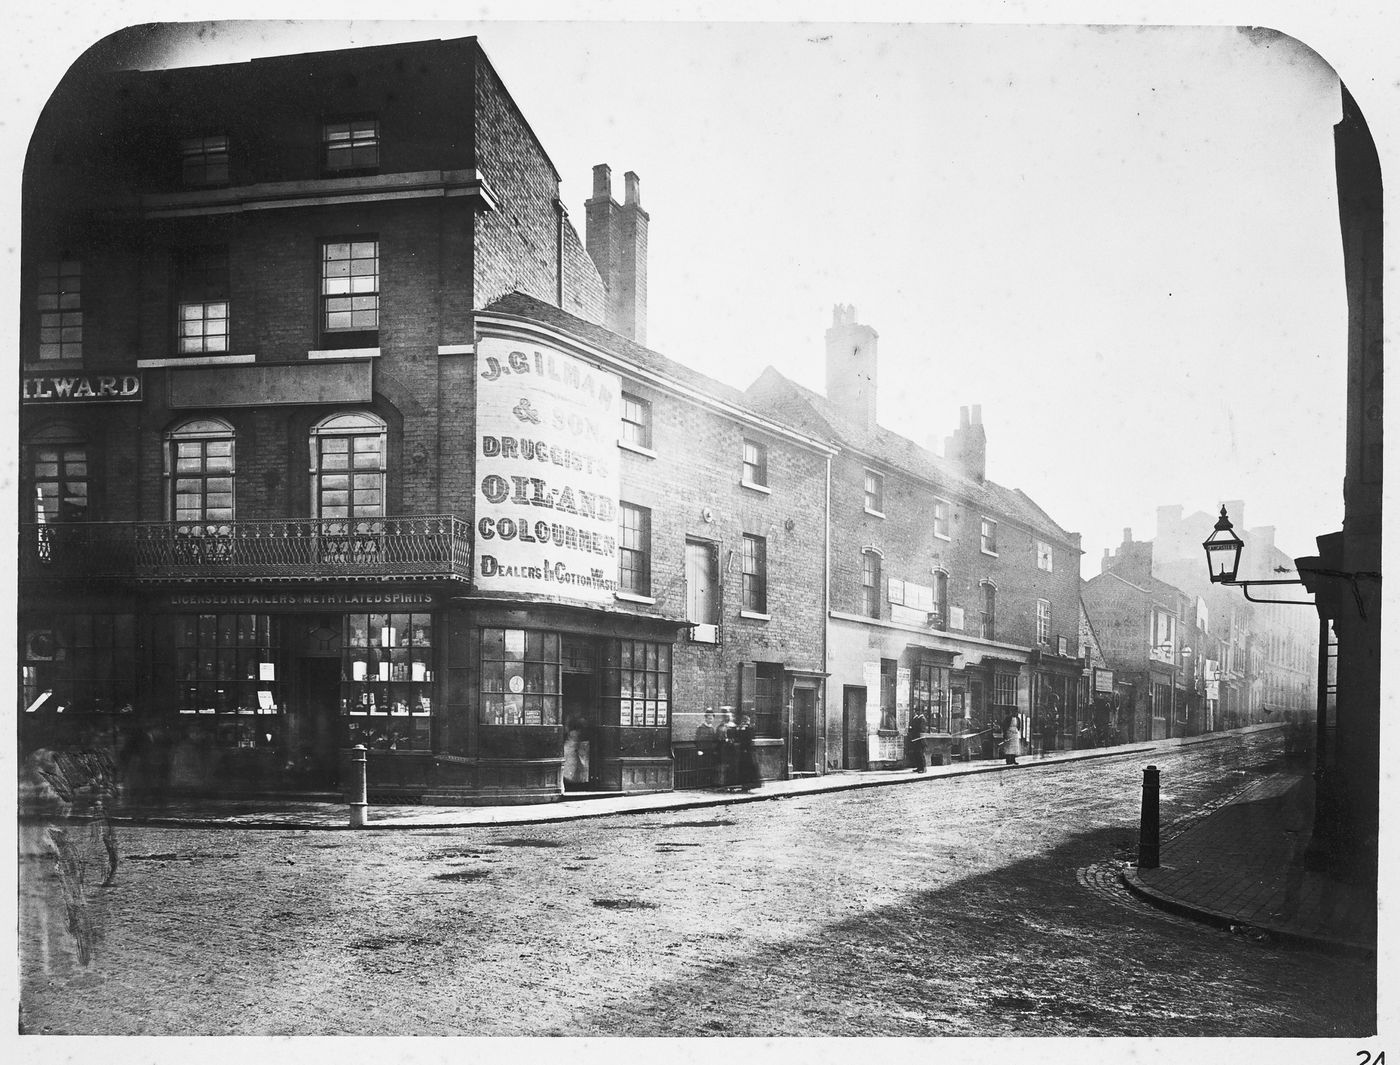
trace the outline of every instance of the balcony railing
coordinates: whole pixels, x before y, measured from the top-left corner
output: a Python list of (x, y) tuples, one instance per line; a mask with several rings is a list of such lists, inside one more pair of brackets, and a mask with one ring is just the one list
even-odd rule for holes
[(21, 527), (20, 576), (56, 579), (163, 581), (253, 579), (290, 579), (469, 578), (471, 570), (470, 526), (450, 515), (329, 520), (265, 520), (218, 522), (168, 522), (29, 524)]

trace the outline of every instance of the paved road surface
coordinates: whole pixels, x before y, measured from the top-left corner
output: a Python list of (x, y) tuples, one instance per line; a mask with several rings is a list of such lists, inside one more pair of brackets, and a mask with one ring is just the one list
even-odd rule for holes
[(542, 826), (368, 833), (122, 828), (123, 863), (115, 886), (93, 893), (91, 920), (102, 936), (88, 967), (78, 964), (47, 861), (21, 863), (23, 1019), (26, 1032), (75, 1034), (852, 1035), (1362, 1036), (1374, 1028), (1374, 976), (1370, 963), (1254, 941), (1167, 915), (1132, 899), (1116, 882), (1117, 862), (1134, 857), (1142, 766), (1160, 765), (1164, 824), (1236, 793), (1277, 757), (1278, 739), (1266, 733), (1169, 751), (696, 811), (621, 816)]

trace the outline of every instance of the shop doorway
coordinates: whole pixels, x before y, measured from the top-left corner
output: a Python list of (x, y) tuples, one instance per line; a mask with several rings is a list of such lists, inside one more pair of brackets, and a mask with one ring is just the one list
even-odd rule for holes
[(598, 715), (594, 689), (594, 676), (590, 673), (565, 671), (562, 675), (562, 712), (564, 728), (563, 753), (563, 779), (565, 790), (583, 789), (592, 786), (598, 761)]
[(287, 711), (287, 751), (290, 774), (297, 786), (315, 790), (338, 790), (338, 710), (340, 690), (340, 661), (338, 657), (306, 657), (298, 660), (297, 701)]
[(816, 773), (816, 763), (817, 733), (815, 688), (798, 686), (793, 691), (793, 712), (791, 742), (791, 765), (794, 773)]
[(844, 742), (843, 747), (843, 769), (866, 770), (869, 764), (866, 718), (866, 688), (846, 686), (843, 691)]

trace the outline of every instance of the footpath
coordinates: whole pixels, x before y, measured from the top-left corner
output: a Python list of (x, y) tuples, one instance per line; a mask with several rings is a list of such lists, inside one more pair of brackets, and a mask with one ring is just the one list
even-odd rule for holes
[[(1302, 859), (1312, 824), (1312, 782), (1305, 763), (1265, 776), (1225, 804), (1163, 829), (1158, 869), (1124, 868), (1121, 879), (1134, 895), (1162, 908), (1262, 939), (1270, 937), (1348, 953), (1375, 954), (1376, 894), (1303, 868)], [(1245, 733), (1279, 727), (1263, 725), (1228, 733), (1024, 757), (1014, 769), (999, 761), (957, 762), (916, 774), (908, 770), (846, 772), (766, 782), (753, 792), (698, 791), (571, 797), (555, 803), (480, 807), (370, 806), (364, 828), (350, 829), (347, 805), (330, 802), (259, 800), (174, 800), (156, 809), (124, 805), (110, 818), (117, 823), (211, 828), (369, 831), (518, 826), (627, 814), (697, 809), (883, 786), (914, 785), (949, 777), (1025, 770), (1062, 763), (1167, 750), (1184, 745), (1217, 742)]]

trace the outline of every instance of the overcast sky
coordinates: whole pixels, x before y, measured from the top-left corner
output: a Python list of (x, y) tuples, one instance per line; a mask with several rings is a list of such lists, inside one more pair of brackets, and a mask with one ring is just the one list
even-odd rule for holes
[(1212, 510), (1221, 499), (1244, 498), (1249, 525), (1274, 524), (1286, 552), (1312, 553), (1314, 535), (1341, 528), (1346, 320), (1331, 135), (1339, 114), (1338, 79), (1326, 62), (1285, 36), (1237, 29), (864, 23), (462, 22), (226, 23), (156, 37), (141, 64), (200, 63), (397, 40), (476, 34), (564, 178), (563, 198), (581, 234), (592, 164), (609, 163), (620, 199), (623, 171), (636, 170), (650, 222), (649, 346), (741, 389), (769, 364), (808, 387), (823, 388), (824, 332), (839, 301), (879, 332), (879, 420), (923, 444), (951, 433), (962, 405), (981, 404), (988, 437), (988, 476), (1030, 494), (1066, 529), (1083, 534), (1086, 578), (1128, 525), (1138, 538), (1152, 537), (1157, 504)]

